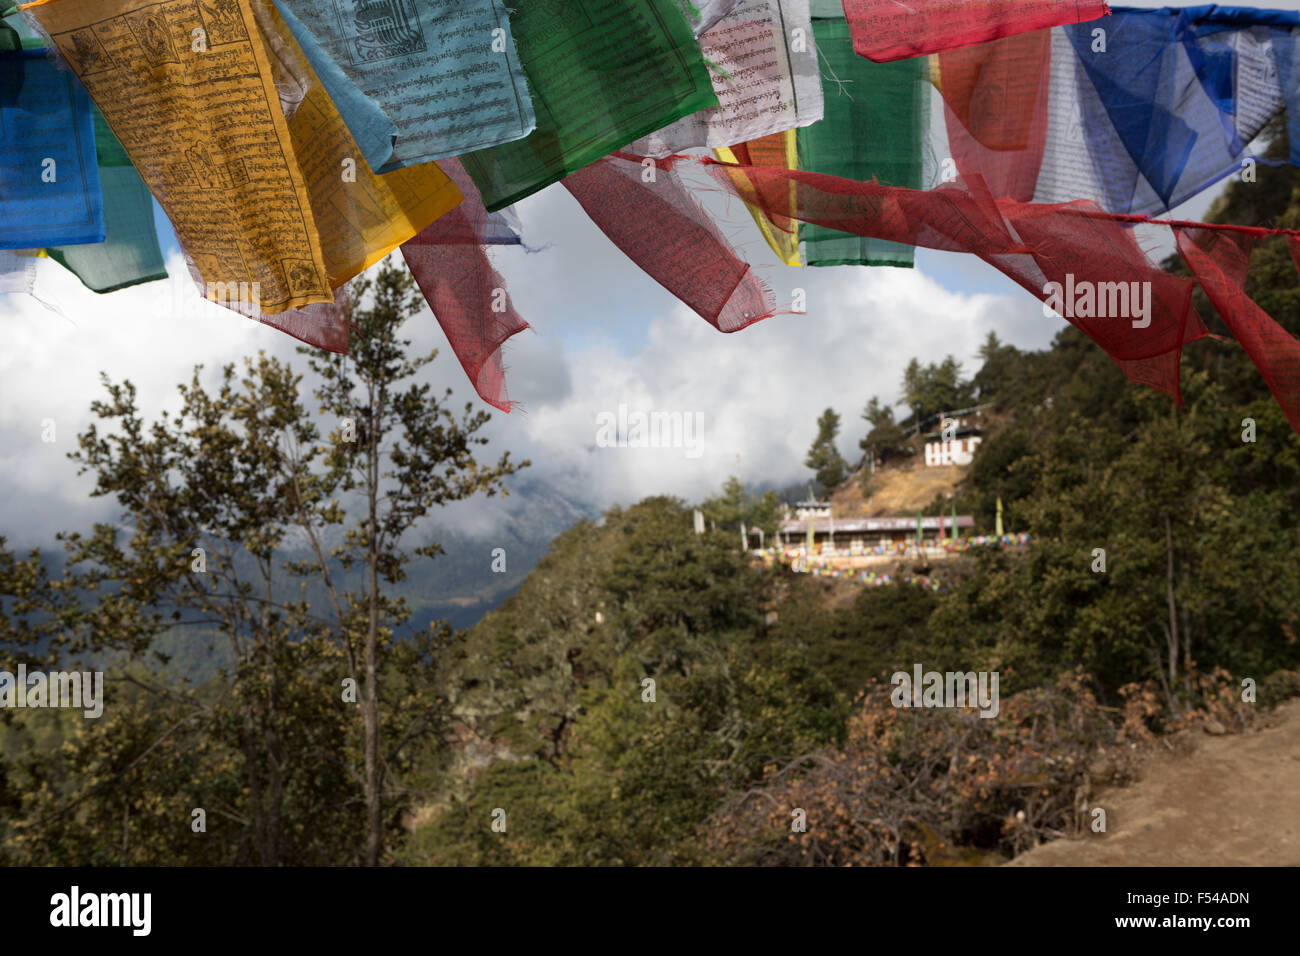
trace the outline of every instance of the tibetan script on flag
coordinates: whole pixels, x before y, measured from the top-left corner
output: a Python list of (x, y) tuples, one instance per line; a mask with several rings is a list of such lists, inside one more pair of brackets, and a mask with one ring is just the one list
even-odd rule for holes
[(331, 0), (275, 0), (282, 11), (317, 72), (323, 74), (320, 56), (327, 56), (390, 119), (392, 134), (386, 145), (377, 137), (364, 157), (375, 171), (383, 172), (506, 143), (526, 136), (536, 126), (531, 97), (518, 61), (506, 10), (499, 0)]
[(725, 147), (811, 124), (823, 118), (823, 99), (808, 0), (748, 0), (700, 38), (701, 48), (710, 65), (720, 107), (699, 111), (641, 139), (627, 148), (630, 153), (662, 158), (682, 149), (694, 147)]
[(137, 169), (166, 212), (207, 284), (257, 283), (260, 310), (273, 313), (334, 298), (313, 224), (307, 191), (297, 164), (291, 161), (290, 137), (265, 46), (258, 32), (248, 0), (172, 0), (42, 0), (23, 8), (44, 28), (85, 85)]

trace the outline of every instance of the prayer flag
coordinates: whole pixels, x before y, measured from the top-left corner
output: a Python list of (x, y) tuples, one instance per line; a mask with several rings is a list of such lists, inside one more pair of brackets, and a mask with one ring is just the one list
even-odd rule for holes
[[(979, 179), (995, 196), (1047, 204), (1089, 198), (1111, 213), (1162, 214), (1226, 177), (1262, 160), (1248, 154), (1249, 144), (1283, 108), (1294, 125), (1300, 114), (1300, 90), (1296, 85), (1295, 44), (1300, 31), (1300, 13), (1201, 6), (1182, 9), (1122, 9), (1090, 22), (1015, 36), (935, 56), (936, 80), (945, 106), (943, 127), (932, 132), (930, 149), (944, 167), (940, 179)], [(1300, 163), (1300, 139), (1293, 139), (1291, 163)]]
[[(243, 311), (279, 328), (273, 315), (317, 303), (336, 306), (335, 289), (457, 203), (460, 194), (433, 163), (377, 178), (365, 167), (333, 104), (268, 0), (224, 0), (192, 5), (161, 5), (143, 0), (41, 0), (24, 8), (41, 24), (87, 85), (113, 131), (175, 226), (178, 238), (197, 268), (209, 298), (226, 299), (237, 288)], [(326, 348), (337, 338), (332, 328), (314, 332), (294, 318), (284, 330)], [(193, 44), (196, 29), (206, 40)]]
[[(275, 0), (278, 8), (347, 122), (373, 171), (384, 172), (514, 141), (528, 135), (536, 126), (531, 97), (518, 60), (503, 0)], [(359, 96), (371, 102), (372, 110), (346, 106), (345, 101)], [(344, 75), (350, 84), (337, 82)]]
[[(1086, 199), (1115, 214), (1158, 215), (1258, 160), (1247, 153), (1250, 141), (1291, 101), (1293, 163), (1300, 163), (1300, 74), (1295, 67), (1295, 42), (1300, 33), (1300, 13), (1209, 6), (1158, 10), (1116, 9), (1113, 14), (1086, 23), (1020, 34), (923, 58), (885, 64), (858, 63), (868, 70), (911, 69), (912, 91), (902, 74), (852, 75), (853, 58), (832, 34), (842, 21), (817, 15), (834, 13), (839, 0), (814, 0), (812, 9), (823, 73), (826, 119), (797, 131), (801, 168), (850, 178), (932, 189), (948, 183), (969, 185), (994, 197), (1049, 205)], [(813, 226), (803, 226), (810, 263), (890, 261), (874, 239), (847, 239)], [(788, 218), (789, 203), (782, 194), (767, 194), (772, 205), (754, 212), (771, 223)], [(877, 91), (894, 85), (881, 107), (864, 101), (862, 90)], [(908, 104), (899, 116), (886, 112), (897, 104)], [(906, 250), (896, 250), (895, 259), (907, 260)], [(772, 165), (750, 156), (749, 165)], [(846, 254), (829, 244), (837, 237)]]
[[(1176, 230), (1179, 251), (1229, 330), (1258, 368), (1294, 430), (1300, 433), (1300, 343), (1275, 320), (1249, 298), (1244, 289), (1250, 254), (1257, 239), (1253, 235), (1217, 230), (1180, 229)], [(1298, 237), (1288, 236), (1293, 256), (1297, 250)]]
[(341, 116), (275, 8), (265, 0), (254, 0), (253, 8), (265, 40), (284, 70), (276, 77), (282, 99), (292, 95), (299, 103), (287, 121), (293, 152), (305, 178), (314, 222), (320, 238), (331, 289), (335, 289), (390, 253), (460, 202), (462, 194), (436, 163), (422, 163), (379, 175), (355, 160), (356, 146)]
[(47, 250), (49, 256), (77, 276), (86, 287), (96, 292), (105, 293), (145, 282), (165, 279), (167, 274), (155, 228), (153, 199), (99, 110), (93, 107), (96, 152), (104, 199), (105, 242), (57, 247)]
[(0, 51), (0, 249), (23, 249), (57, 245), (103, 242), (105, 236), (100, 179), (95, 157), (91, 100), (77, 78), (53, 63), (41, 49)]
[(566, 178), (564, 184), (596, 225), (645, 272), (721, 332), (735, 332), (772, 315), (776, 309), (772, 293), (745, 262), (739, 258), (708, 215), (697, 204), (668, 160), (658, 165), (653, 178), (647, 181), (639, 157), (618, 154), (601, 160)]
[[(823, 64), (824, 120), (797, 131), (799, 169), (861, 181), (875, 180), (892, 186), (918, 188), (922, 186), (922, 131), (928, 123), (929, 91), (921, 84), (928, 79), (928, 61), (923, 59), (876, 65), (854, 54), (847, 23), (842, 19), (813, 19), (816, 45)], [(798, 230), (805, 245), (804, 262), (811, 267), (854, 264), (911, 267), (915, 251), (909, 247), (867, 236), (845, 234), (808, 223)]]
[(398, 128), (376, 100), (367, 95), (352, 77), (331, 56), (312, 32), (294, 15), (294, 9), (281, 0), (274, 0), (276, 9), (328, 94), (366, 163), (374, 172), (393, 160), (394, 147), (398, 136)]
[(878, 63), (950, 50), (1035, 30), (1096, 19), (1107, 13), (1107, 4), (1101, 0), (912, 0), (906, 3), (895, 0), (843, 0), (844, 13), (853, 36), (855, 52)]
[[(144, 0), (42, 0), (22, 8), (39, 22), (84, 83), (133, 162), (170, 219), (180, 240), (209, 286), (256, 285), (263, 315), (334, 299), (302, 173), (295, 161), (283, 109), (272, 74), (271, 55), (254, 21), (251, 0), (225, 0), (203, 5), (162, 5)], [(192, 30), (206, 36), (204, 53), (191, 48)]]
[(629, 145), (627, 152), (659, 158), (690, 147), (724, 147), (815, 123), (823, 117), (822, 87), (807, 0), (747, 0), (700, 38), (700, 47), (709, 66), (719, 106), (692, 114)]
[[(962, 251), (978, 255), (1043, 301), (1084, 332), (1121, 364), (1127, 374), (1178, 397), (1177, 354), (1182, 345), (1207, 333), (1190, 308), (1192, 280), (1170, 275), (1149, 260), (1126, 221), (1087, 202), (1038, 206), (992, 197), (986, 192), (970, 192), (956, 184), (930, 191), (910, 190), (804, 172), (758, 167), (728, 167), (706, 161), (744, 199), (762, 208), (789, 209), (791, 185), (796, 189), (792, 215), (801, 221), (852, 233), (948, 251)], [(1075, 309), (1076, 291), (1087, 290), (1086, 308)]]
[[(517, 212), (512, 205), (488, 215), (483, 243), (491, 245), (523, 245), (522, 224)], [(457, 160), (457, 167), (462, 168)]]
[[(797, 168), (797, 137), (793, 129), (757, 140), (715, 150), (717, 156), (722, 162), (787, 169)], [(789, 215), (795, 198), (792, 185), (789, 200), (782, 209), (764, 209), (745, 203), (765, 240), (782, 262), (791, 266), (801, 265), (798, 240), (800, 224)]]
[(694, 32), (697, 37), (708, 31), (729, 12), (741, 4), (745, 0), (676, 0), (679, 6), (691, 25)]
[(458, 160), (444, 160), (444, 171), (458, 184), (465, 197), (458, 207), (440, 218), (401, 247), (405, 261), (457, 357), (480, 398), (507, 413), (513, 406), (507, 396), (501, 350), (507, 339), (529, 327), (516, 310), (503, 281), (488, 259), (483, 247), (498, 228)]
[(478, 187), (488, 211), (494, 211), (535, 192), (650, 133), (718, 101), (693, 33), (676, 0), (548, 0), (520, 5), (512, 17), (513, 33), (533, 97), (538, 126), (529, 137), (459, 157)]
[[(1296, 38), (1300, 28), (1300, 13), (1203, 6), (1182, 9), (1122, 10), (1094, 23), (1060, 29), (1074, 53), (1071, 122), (1079, 122), (1089, 161), (1083, 181), (1073, 186), (1101, 196), (1104, 209), (1152, 214), (1173, 208), (1242, 167), (1250, 143), (1277, 113), (1288, 108), (1293, 123), (1300, 114), (1300, 91), (1294, 87)], [(1300, 162), (1300, 141), (1292, 141), (1291, 163)]]
[(21, 255), (18, 251), (0, 250), (0, 294), (11, 294), (16, 293), (31, 294), (34, 285), (36, 263), (34, 257)]

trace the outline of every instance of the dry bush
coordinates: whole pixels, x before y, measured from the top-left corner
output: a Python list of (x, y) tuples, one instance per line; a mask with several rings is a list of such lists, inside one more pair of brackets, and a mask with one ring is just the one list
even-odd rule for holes
[[(767, 769), (761, 783), (727, 801), (702, 827), (701, 838), (717, 862), (777, 865), (949, 865), (1000, 861), (1049, 839), (1083, 833), (1094, 787), (1126, 782), (1144, 753), (1163, 734), (1215, 720), (1234, 732), (1245, 728), (1256, 711), (1240, 701), (1240, 682), (1220, 669), (1189, 679), (1190, 698), (1178, 718), (1170, 718), (1155, 682), (1127, 685), (1122, 708), (1101, 707), (1082, 673), (1068, 674), (1049, 687), (1028, 690), (1004, 699), (998, 718), (981, 718), (976, 709), (897, 708), (890, 701), (891, 684), (874, 681), (859, 697), (844, 749), (819, 751)], [(807, 832), (792, 832), (793, 810), (806, 812)]]

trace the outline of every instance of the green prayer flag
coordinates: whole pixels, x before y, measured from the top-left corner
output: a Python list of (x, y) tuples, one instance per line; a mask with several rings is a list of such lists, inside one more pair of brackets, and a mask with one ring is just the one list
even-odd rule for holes
[[(15, 51), (23, 49), (22, 39), (16, 29), (7, 23), (0, 22), (0, 51)], [(0, 18), (6, 18), (17, 12), (15, 7), (0, 11)]]
[(44, 48), (45, 42), (25, 21), (16, 5), (6, 5), (0, 0), (0, 6), (5, 6), (5, 9), (0, 9), (0, 18), (8, 22), (0, 23), (0, 50), (15, 50)]
[(719, 104), (699, 45), (676, 0), (567, 0), (561, 2), (522, 4), (511, 14), (511, 30), (532, 97), (538, 127), (526, 138), (462, 155), (463, 165), (479, 189), (488, 211), (498, 210), (693, 112)]
[[(875, 177), (881, 184), (918, 189), (923, 185), (922, 135), (929, 127), (928, 57), (878, 64), (856, 55), (847, 22), (842, 18), (813, 20), (814, 41), (819, 54), (824, 94), (824, 119), (796, 131), (799, 169), (865, 182)], [(798, 230), (805, 245), (805, 261), (808, 266), (877, 265), (911, 267), (914, 259), (913, 246), (850, 234), (820, 226), (801, 223)]]
[(49, 256), (77, 276), (86, 287), (98, 293), (106, 293), (137, 284), (166, 278), (167, 274), (155, 227), (152, 197), (98, 108), (94, 108), (96, 152), (101, 182), (106, 239), (103, 243), (74, 245), (47, 249)]

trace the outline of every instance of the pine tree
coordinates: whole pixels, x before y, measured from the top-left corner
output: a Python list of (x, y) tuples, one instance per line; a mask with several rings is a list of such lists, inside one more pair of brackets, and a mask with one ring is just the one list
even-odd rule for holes
[(817, 424), (818, 432), (805, 461), (805, 466), (814, 470), (816, 479), (824, 494), (828, 494), (844, 480), (849, 467), (836, 448), (836, 441), (840, 428), (840, 417), (832, 408), (827, 408), (819, 418)]
[[(319, 487), (320, 497), (342, 493), (360, 496), (360, 510), (334, 554), (346, 567), (361, 566), (366, 577), (359, 593), (343, 595), (326, 579), (332, 603), (354, 667), (360, 651), (364, 691), (366, 838), (365, 861), (375, 866), (383, 855), (383, 788), (385, 773), (382, 739), (379, 669), (381, 647), (391, 641), (394, 627), (406, 621), (410, 612), (403, 601), (391, 599), (384, 590), (403, 581), (411, 555), (402, 549), (403, 538), (435, 507), (476, 495), (506, 493), (502, 480), (524, 466), (513, 464), (507, 451), (494, 466), (482, 467), (473, 456), (474, 446), (486, 445), (488, 439), (475, 436), (490, 420), (489, 414), (466, 403), (459, 421), (449, 409), (450, 389), (440, 398), (416, 378), (438, 355), (409, 356), (410, 341), (399, 338), (399, 328), (422, 307), (410, 275), (386, 262), (373, 279), (356, 282), (353, 294), (358, 300), (373, 288), (373, 305), (353, 314), (349, 353), (324, 356), (308, 350), (310, 366), (323, 382), (315, 392), (322, 413), (338, 424), (323, 455), (328, 468)], [(333, 501), (320, 513), (324, 525), (345, 521)], [(414, 549), (414, 555), (432, 558), (443, 552), (436, 542)], [(318, 571), (329, 568), (316, 533)]]

